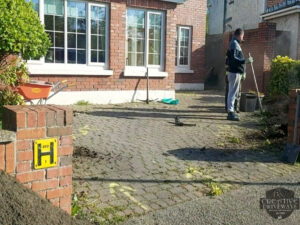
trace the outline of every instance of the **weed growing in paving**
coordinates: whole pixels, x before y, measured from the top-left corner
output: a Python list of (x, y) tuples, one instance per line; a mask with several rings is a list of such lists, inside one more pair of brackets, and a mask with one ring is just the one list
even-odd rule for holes
[(86, 106), (91, 104), (89, 102), (84, 100), (81, 100), (77, 102), (76, 105), (81, 106)]
[(210, 182), (208, 186), (210, 189), (209, 195), (212, 196), (218, 196), (223, 194), (223, 189), (219, 183), (212, 182), (211, 184)]
[[(77, 217), (75, 218), (85, 219), (95, 224), (96, 225), (114, 225), (123, 222), (128, 218), (125, 216), (120, 215), (125, 209), (125, 207), (119, 206), (115, 206), (103, 208), (101, 209), (97, 207), (95, 203), (89, 203), (85, 195), (79, 196), (78, 198), (76, 194), (73, 195), (72, 206), (72, 216)], [(86, 210), (87, 208), (88, 212)]]
[(230, 143), (239, 144), (240, 142), (239, 138), (235, 137), (228, 137), (228, 140)]

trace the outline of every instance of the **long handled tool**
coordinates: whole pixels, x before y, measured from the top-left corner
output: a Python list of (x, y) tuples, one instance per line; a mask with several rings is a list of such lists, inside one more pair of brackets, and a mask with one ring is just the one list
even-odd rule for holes
[[(251, 66), (253, 75), (253, 78), (255, 83), (257, 94), (259, 104), (260, 112), (263, 113), (263, 109), (261, 101), (259, 94), (259, 90), (258, 87), (255, 73), (253, 65), (253, 62), (251, 62)], [(249, 53), (249, 57), (251, 57), (250, 51)]]
[(298, 91), (297, 94), (297, 98), (296, 109), (294, 126), (293, 143), (291, 144), (288, 143), (285, 149), (283, 157), (283, 160), (288, 162), (292, 164), (294, 164), (297, 160), (300, 151), (300, 147), (298, 144), (297, 146), (298, 132), (298, 119), (299, 115), (300, 97)]
[(149, 104), (149, 69), (147, 66), (147, 73), (146, 71), (147, 77), (147, 94), (146, 103)]

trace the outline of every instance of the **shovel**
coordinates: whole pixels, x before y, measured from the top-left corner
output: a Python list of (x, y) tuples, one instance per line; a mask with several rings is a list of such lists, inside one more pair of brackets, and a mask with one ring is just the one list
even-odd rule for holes
[[(257, 94), (259, 105), (260, 110), (261, 114), (263, 113), (263, 109), (261, 99), (259, 95), (259, 91), (256, 79), (255, 70), (254, 72), (253, 62), (251, 62), (251, 66), (253, 75), (253, 78), (254, 80), (257, 93)], [(249, 53), (249, 57), (251, 57), (250, 51)]]
[(296, 111), (295, 115), (294, 130), (293, 142), (292, 144), (288, 143), (285, 149), (283, 157), (283, 160), (289, 162), (287, 163), (295, 164), (295, 163), (297, 160), (300, 150), (300, 146), (298, 144), (297, 146), (298, 124), (299, 111), (300, 101), (299, 103), (300, 99), (299, 93), (297, 93)]

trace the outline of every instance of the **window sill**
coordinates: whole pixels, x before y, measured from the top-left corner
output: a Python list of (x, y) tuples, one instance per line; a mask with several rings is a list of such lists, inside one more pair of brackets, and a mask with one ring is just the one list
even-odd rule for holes
[[(134, 67), (130, 68), (126, 68), (124, 72), (124, 76), (127, 77), (146, 77), (147, 69), (144, 67), (138, 68), (140, 67)], [(149, 77), (167, 77), (168, 75), (168, 73), (167, 72), (163, 72), (157, 69), (150, 69), (149, 67)]]
[(187, 68), (183, 68), (177, 67), (175, 69), (175, 73), (179, 73), (192, 74), (194, 73), (194, 71)]
[(84, 75), (105, 76), (112, 76), (114, 71), (105, 69), (101, 66), (96, 66), (92, 65), (90, 66), (86, 65), (66, 64), (51, 64), (43, 63), (45, 64), (28, 63), (28, 69), (30, 74), (35, 75)]

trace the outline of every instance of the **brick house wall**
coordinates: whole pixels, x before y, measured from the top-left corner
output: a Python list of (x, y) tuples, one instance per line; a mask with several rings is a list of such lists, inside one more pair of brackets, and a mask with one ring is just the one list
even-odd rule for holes
[[(203, 78), (201, 77), (204, 72), (204, 60), (205, 30), (206, 0), (201, 1), (193, 0), (187, 0), (183, 5), (156, 0), (143, 0), (139, 1), (133, 0), (98, 0), (95, 2), (105, 3), (109, 4), (109, 69), (113, 71), (113, 76), (63, 75), (47, 75), (31, 74), (31, 79), (55, 82), (66, 80), (73, 85), (64, 91), (70, 92), (87, 92), (92, 91), (96, 92), (111, 91), (105, 95), (111, 95), (113, 91), (118, 91), (120, 96), (122, 91), (133, 91), (137, 92), (146, 90), (146, 79), (142, 77), (125, 77), (124, 72), (126, 64), (125, 60), (126, 52), (126, 46), (125, 42), (126, 36), (126, 11), (127, 7), (143, 8), (164, 11), (165, 13), (165, 52), (164, 71), (168, 73), (168, 77), (160, 77), (150, 78), (150, 90), (160, 94), (160, 98), (167, 97), (174, 97), (175, 69), (175, 52), (176, 24), (193, 25), (193, 42), (192, 49), (193, 53), (192, 68), (195, 72), (194, 74), (185, 76), (178, 73), (177, 82), (202, 82)], [(118, 103), (118, 100), (109, 100), (96, 103)], [(50, 103), (61, 104), (51, 100)], [(60, 92), (59, 96), (64, 96)], [(101, 98), (101, 94), (97, 98)]]
[(184, 3), (186, 4), (178, 5), (175, 10), (176, 18), (176, 22), (177, 26), (179, 25), (190, 26), (192, 29), (191, 57), (191, 68), (189, 68), (195, 72), (191, 74), (179, 73), (175, 73), (175, 83), (195, 84), (198, 85), (198, 89), (202, 89), (202, 84), (204, 84), (205, 78), (205, 49), (206, 27), (206, 17), (205, 17), (207, 9), (207, 1), (205, 0), (201, 1), (197, 0), (189, 0)]
[(174, 68), (173, 64), (175, 56), (174, 45), (175, 47), (175, 23), (174, 10), (176, 4), (164, 2), (156, 0), (144, 0), (140, 1), (126, 0), (97, 0), (97, 2), (108, 3), (110, 4), (110, 35), (109, 58), (109, 63), (110, 69), (114, 71), (112, 76), (80, 76), (44, 75), (32, 75), (33, 79), (54, 82), (62, 81), (66, 79), (75, 85), (65, 91), (81, 91), (104, 90), (131, 90), (136, 88), (142, 90), (146, 88), (146, 79), (140, 78), (125, 78), (123, 74), (125, 67), (125, 48), (126, 26), (126, 7), (132, 7), (147, 8), (166, 11), (166, 54), (166, 59), (165, 66), (168, 73), (168, 77), (159, 79), (150, 79), (150, 85), (152, 89), (163, 89), (170, 90), (174, 89)]

